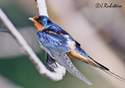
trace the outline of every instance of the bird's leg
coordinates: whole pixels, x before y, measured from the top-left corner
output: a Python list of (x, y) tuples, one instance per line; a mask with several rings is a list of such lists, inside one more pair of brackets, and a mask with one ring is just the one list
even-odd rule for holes
[(46, 54), (46, 62), (48, 70), (52, 71), (53, 73), (54, 71), (54, 69), (58, 67), (55, 60), (47, 53)]

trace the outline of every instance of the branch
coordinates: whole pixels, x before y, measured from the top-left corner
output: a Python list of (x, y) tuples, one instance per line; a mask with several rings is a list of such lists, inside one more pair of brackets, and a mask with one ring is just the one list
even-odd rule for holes
[(43, 15), (48, 17), (47, 9), (45, 0), (37, 0), (37, 6), (39, 13), (39, 15)]
[(62, 71), (65, 71), (65, 68), (59, 65), (58, 66), (58, 67), (55, 71), (57, 72), (52, 72), (48, 70), (36, 55), (31, 48), (27, 43), (23, 37), (22, 36), (17, 30), (8, 18), (4, 13), (0, 7), (0, 20), (8, 31), (14, 38), (20, 46), (24, 51), (25, 52), (27, 56), (29, 56), (30, 59), (35, 66), (39, 73), (44, 76), (52, 80), (57, 81), (62, 79), (64, 74), (66, 73), (64, 72)]

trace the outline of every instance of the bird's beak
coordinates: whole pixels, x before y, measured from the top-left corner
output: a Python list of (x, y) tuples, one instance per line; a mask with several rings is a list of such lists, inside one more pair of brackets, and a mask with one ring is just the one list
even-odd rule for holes
[(36, 16), (32, 18), (32, 17), (27, 18), (32, 21), (37, 31), (42, 30), (46, 27), (43, 26), (35, 20), (33, 20), (38, 18), (38, 16)]
[(35, 21), (34, 18), (30, 17), (28, 19), (34, 22)]

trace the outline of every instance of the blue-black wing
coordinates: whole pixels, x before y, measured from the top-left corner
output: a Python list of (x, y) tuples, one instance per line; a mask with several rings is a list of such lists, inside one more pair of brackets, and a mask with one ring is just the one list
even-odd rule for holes
[(71, 49), (67, 42), (69, 40), (64, 36), (68, 35), (66, 36), (72, 37), (70, 35), (59, 27), (54, 25), (55, 26), (52, 26), (47, 29), (40, 31), (37, 32), (37, 38), (42, 45), (46, 48), (51, 51), (52, 49), (54, 51), (55, 49), (55, 51), (60, 53), (61, 52), (67, 52), (71, 51)]

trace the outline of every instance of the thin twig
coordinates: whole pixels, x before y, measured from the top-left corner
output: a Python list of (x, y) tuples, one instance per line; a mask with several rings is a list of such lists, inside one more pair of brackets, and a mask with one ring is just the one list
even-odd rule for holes
[[(9, 32), (14, 38), (20, 46), (25, 52), (27, 56), (29, 56), (30, 59), (33, 63), (40, 74), (52, 80), (57, 81), (62, 79), (64, 74), (65, 73), (61, 71), (65, 71), (65, 70), (64, 67), (63, 67), (59, 65), (58, 64), (59, 68), (56, 69), (56, 72), (52, 72), (47, 69), (46, 68), (44, 65), (36, 55), (31, 48), (27, 43), (23, 37), (22, 36), (17, 30), (5, 14), (0, 7), (0, 20)], [(63, 69), (64, 69), (64, 70), (60, 70), (60, 68)]]

